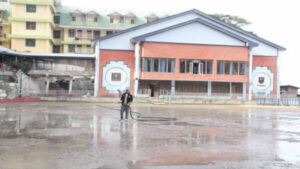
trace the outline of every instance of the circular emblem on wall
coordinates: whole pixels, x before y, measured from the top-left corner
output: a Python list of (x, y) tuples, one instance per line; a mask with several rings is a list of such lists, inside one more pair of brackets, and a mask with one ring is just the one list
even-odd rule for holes
[(110, 85), (115, 86), (120, 86), (124, 84), (126, 82), (127, 78), (127, 73), (121, 68), (113, 68), (109, 69), (106, 73), (105, 79)]
[(263, 96), (270, 94), (273, 90), (274, 74), (266, 67), (255, 67), (257, 68), (253, 71), (252, 82), (252, 88), (253, 92), (256, 96), (260, 96), (265, 95)]
[(125, 90), (125, 89), (130, 87), (130, 68), (122, 61), (110, 61), (108, 64), (103, 67), (102, 82), (103, 88), (104, 86), (109, 93), (116, 93), (119, 91)]

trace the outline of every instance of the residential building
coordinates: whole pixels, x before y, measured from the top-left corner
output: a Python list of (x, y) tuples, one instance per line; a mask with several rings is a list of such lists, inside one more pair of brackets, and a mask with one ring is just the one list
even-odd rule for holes
[(297, 97), (298, 95), (298, 91), (299, 87), (291, 85), (281, 85), (280, 88), (280, 92), (282, 97)]
[(10, 27), (9, 18), (11, 9), (9, 3), (4, 1), (0, 1), (0, 45), (1, 45), (7, 48), (10, 48), (10, 41), (9, 37), (10, 33)]
[(102, 9), (96, 10), (80, 9), (76, 9), (66, 6), (62, 6), (59, 0), (33, 0), (29, 1), (25, 0), (13, 0), (7, 1), (5, 0), (0, 2), (0, 43), (7, 48), (20, 52), (35, 53), (53, 53), (76, 54), (93, 54), (94, 50), (92, 46), (92, 40), (99, 37), (107, 35), (132, 27), (143, 24), (149, 21), (153, 21), (159, 18), (158, 16), (153, 14), (142, 14), (138, 16), (130, 11), (117, 11)]

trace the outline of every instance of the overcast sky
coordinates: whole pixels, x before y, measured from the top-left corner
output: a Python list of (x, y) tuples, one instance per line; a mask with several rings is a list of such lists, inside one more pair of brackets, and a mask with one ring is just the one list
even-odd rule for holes
[(281, 53), (281, 84), (288, 84), (300, 86), (300, 53), (296, 50), (300, 48), (300, 41), (299, 43), (300, 35), (300, 4), (299, 0), (253, 0), (249, 1), (243, 0), (166, 0), (148, 0), (150, 1), (135, 0), (62, 0), (63, 5), (77, 6), (81, 8), (85, 7), (98, 9), (105, 8), (139, 10), (154, 11), (170, 13), (179, 12), (195, 8), (209, 14), (218, 13), (236, 15), (242, 17), (250, 21), (252, 24), (244, 29), (255, 32), (258, 35), (270, 41), (280, 45), (286, 47), (287, 51)]

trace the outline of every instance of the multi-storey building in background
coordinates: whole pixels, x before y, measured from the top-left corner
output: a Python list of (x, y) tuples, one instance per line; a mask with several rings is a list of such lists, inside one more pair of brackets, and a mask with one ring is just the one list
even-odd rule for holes
[(59, 0), (34, 0), (30, 1), (22, 0), (2, 0), (0, 3), (0, 45), (19, 52), (42, 53), (53, 53), (76, 54), (90, 54), (94, 53), (92, 46), (92, 40), (99, 37), (103, 36), (148, 22), (158, 19), (158, 15), (150, 14), (147, 17), (147, 14), (136, 15), (135, 13), (128, 11), (100, 10), (87, 10), (75, 9), (70, 7), (62, 6)]

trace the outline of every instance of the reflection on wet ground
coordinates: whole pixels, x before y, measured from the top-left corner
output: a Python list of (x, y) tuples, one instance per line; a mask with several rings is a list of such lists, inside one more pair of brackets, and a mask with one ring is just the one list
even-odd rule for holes
[(219, 106), (167, 106), (135, 105), (133, 109), (145, 116), (178, 118), (178, 121), (135, 121), (131, 120), (119, 122), (119, 113), (116, 109), (120, 105), (103, 105), (95, 103), (63, 103), (43, 102), (39, 103), (28, 103), (0, 104), (0, 169), (39, 169), (43, 168), (52, 169), (62, 169), (66, 168), (81, 169), (155, 169), (172, 168), (176, 169), (213, 168), (300, 168), (300, 109), (245, 108), (241, 107)]

